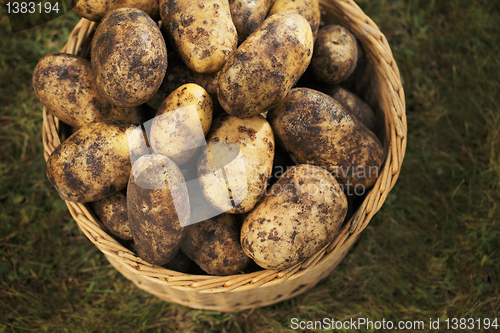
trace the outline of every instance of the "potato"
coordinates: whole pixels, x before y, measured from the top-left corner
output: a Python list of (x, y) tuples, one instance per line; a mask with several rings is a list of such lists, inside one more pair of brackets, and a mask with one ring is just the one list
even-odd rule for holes
[[(128, 143), (129, 153), (131, 165), (133, 165), (138, 159), (144, 155), (148, 155), (154, 153), (149, 145), (149, 140), (147, 140), (147, 136), (146, 132), (141, 124), (141, 126), (133, 127), (132, 130), (128, 131)], [(143, 125), (147, 125), (149, 123)]]
[(126, 7), (131, 7), (140, 9), (150, 16), (154, 21), (158, 21), (160, 18), (158, 1), (150, 0), (143, 1), (131, 0), (116, 0), (112, 1), (100, 0), (72, 0), (72, 10), (78, 15), (92, 21), (97, 22), (101, 21), (105, 14), (114, 9)]
[(346, 110), (349, 113), (355, 117), (372, 132), (376, 132), (378, 128), (377, 124), (377, 120), (373, 111), (370, 106), (353, 93), (339, 86), (329, 86), (321, 90), (324, 91), (323, 92), (332, 97), (341, 104)]
[(180, 165), (188, 161), (195, 153), (198, 148), (205, 144), (205, 136), (210, 128), (212, 117), (213, 104), (210, 96), (201, 86), (194, 84), (187, 84), (178, 88), (167, 97), (161, 106), (152, 122), (150, 134), (150, 138), (151, 146), (154, 152), (167, 156)]
[(223, 114), (216, 119), (207, 137), (208, 146), (202, 150), (198, 163), (198, 174), (203, 193), (208, 201), (222, 212), (242, 214), (250, 211), (263, 195), (269, 178), (271, 175), (275, 148), (273, 132), (268, 122), (261, 115), (245, 118), (239, 118)]
[(167, 64), (167, 52), (164, 39), (156, 23), (144, 12), (135, 8), (120, 8), (107, 13), (97, 28), (91, 44), (91, 62), (96, 78), (97, 86), (101, 95), (113, 105), (128, 107), (136, 106), (145, 103), (156, 92), (162, 81), (166, 72)]
[[(360, 62), (358, 61), (355, 71), (347, 80), (342, 82), (341, 85), (337, 85), (327, 84), (317, 81), (313, 74), (310, 66), (301, 78), (297, 84), (297, 87), (305, 87), (320, 91), (332, 97), (343, 105), (345, 109), (359, 120), (369, 129), (376, 134), (379, 128), (379, 123), (372, 108), (356, 94), (349, 89), (345, 88), (344, 85), (352, 80), (352, 76), (358, 71)], [(362, 91), (367, 92), (368, 88), (364, 82)]]
[(128, 139), (128, 135), (136, 127), (120, 120), (110, 120), (102, 122), (93, 123), (81, 128), (55, 149), (47, 160), (46, 173), (49, 180), (64, 200), (86, 203), (103, 199), (124, 189), (127, 184), (131, 167)]
[(184, 178), (179, 168), (172, 160), (165, 156), (154, 154), (141, 156), (133, 165), (127, 189), (128, 218), (137, 253), (143, 260), (156, 265), (164, 265), (175, 257), (180, 247), (181, 242), (187, 230), (185, 227), (190, 223), (190, 206), (188, 193)]
[(182, 0), (160, 0), (160, 13), (162, 20), (165, 24), (166, 29), (173, 38), (175, 42), (176, 48), (187, 66), (193, 70), (200, 73), (211, 73), (219, 71), (237, 46), (237, 32), (232, 20), (228, 1), (220, 0), (198, 0), (194, 1)]
[(205, 74), (195, 72), (186, 66), (182, 60), (177, 56), (175, 52), (170, 52), (168, 55), (168, 59), (169, 65), (164, 79), (158, 90), (151, 99), (146, 102), (146, 103), (157, 111), (167, 96), (182, 85), (189, 83), (194, 83), (202, 87), (211, 95), (212, 99), (216, 98), (218, 72)]
[(265, 112), (277, 105), (286, 95), (291, 88), (305, 71), (310, 62), (313, 48), (313, 42), (311, 29), (305, 18), (296, 13), (280, 13), (267, 18), (259, 28), (244, 42), (240, 46), (224, 66), (219, 75), (218, 88), (218, 100), (225, 111), (232, 115), (240, 117), (248, 117)]
[(265, 269), (278, 270), (286, 269), (305, 260), (325, 246), (335, 238), (347, 212), (347, 200), (341, 188), (333, 176), (327, 171), (317, 166), (302, 164), (291, 168), (271, 187), (271, 193), (262, 200), (246, 218), (241, 228), (241, 243), (244, 252), (260, 266)]
[(314, 46), (314, 52), (311, 65), (317, 79), (322, 82), (332, 84), (336, 84), (348, 78), (354, 72), (358, 57), (358, 52), (356, 39), (352, 33), (345, 27), (338, 25), (328, 25), (320, 29)]
[[(224, 212), (224, 210), (219, 209), (214, 206), (208, 201), (203, 192), (203, 188), (198, 176), (198, 167), (197, 163), (204, 149), (199, 149), (196, 153), (187, 163), (183, 164), (181, 170), (184, 176), (188, 190), (191, 207), (191, 219), (190, 223), (192, 224), (203, 221), (218, 215)], [(228, 195), (226, 188), (226, 196)]]
[(354, 117), (347, 113), (343, 106), (331, 97), (318, 91), (306, 88), (296, 88), (291, 90), (283, 102), (268, 113), (268, 120), (271, 124), (277, 140), (289, 153), (294, 161), (299, 164), (312, 163), (325, 168), (332, 173), (340, 183), (348, 187), (357, 187), (358, 192), (372, 186), (378, 177), (383, 160), (384, 152), (382, 145), (376, 136)]
[(128, 220), (126, 191), (121, 191), (106, 198), (94, 202), (90, 205), (99, 219), (108, 230), (115, 236), (124, 240), (131, 240), (132, 237)]
[(199, 265), (202, 270), (211, 275), (217, 275), (221, 276), (242, 273), (250, 261), (243, 251), (240, 244), (240, 228), (232, 215), (228, 214), (222, 214), (215, 217), (189, 226), (187, 233), (181, 244), (181, 250), (189, 258)]
[(320, 23), (321, 15), (319, 4), (319, 0), (295, 0), (291, 1), (287, 0), (276, 0), (276, 1), (271, 8), (268, 15), (269, 16), (273, 15), (277, 13), (290, 12), (295, 12), (301, 14), (310, 24), (314, 40), (316, 39)]
[(232, 18), (238, 33), (238, 42), (241, 43), (253, 32), (260, 26), (267, 16), (268, 12), (274, 1), (275, 0), (229, 0), (229, 4)]
[(89, 61), (78, 56), (64, 53), (55, 53), (43, 56), (35, 68), (33, 75), (33, 85), (37, 96), (51, 114), (70, 126), (78, 128), (94, 122), (115, 119), (119, 119), (138, 124), (146, 120), (145, 112), (139, 108), (123, 108), (112, 105), (102, 97), (97, 88), (96, 81)]

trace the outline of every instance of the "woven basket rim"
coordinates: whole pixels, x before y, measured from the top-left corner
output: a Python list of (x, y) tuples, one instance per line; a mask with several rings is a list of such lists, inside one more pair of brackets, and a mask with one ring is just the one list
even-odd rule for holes
[[(327, 263), (334, 255), (344, 250), (346, 246), (364, 230), (376, 212), (379, 211), (398, 178), (406, 150), (407, 128), (404, 91), (401, 83), (399, 71), (386, 38), (377, 26), (360, 8), (353, 0), (320, 0), (321, 8), (334, 14), (340, 23), (344, 24), (358, 37), (375, 68), (375, 73), (380, 84), (380, 97), (384, 105), (386, 145), (386, 159), (378, 179), (350, 220), (344, 224), (338, 236), (329, 244), (305, 261), (290, 268), (280, 271), (263, 270), (257, 272), (227, 276), (193, 275), (177, 272), (147, 263), (123, 246), (104, 230), (85, 204), (66, 201), (69, 212), (77, 223), (80, 229), (99, 250), (139, 276), (175, 289), (210, 293), (229, 292), (278, 284), (286, 280), (296, 279), (314, 268)], [(82, 18), (74, 28), (61, 52), (81, 55), (89, 51), (85, 42), (92, 34), (98, 24)], [(44, 157), (47, 161), (50, 154), (61, 142), (59, 120), (48, 113), (44, 106), (43, 111), (43, 137)]]

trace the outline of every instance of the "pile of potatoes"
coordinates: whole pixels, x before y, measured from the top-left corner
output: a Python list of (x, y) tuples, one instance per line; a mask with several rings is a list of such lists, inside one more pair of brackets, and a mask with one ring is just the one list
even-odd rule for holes
[(342, 82), (357, 80), (352, 75), (364, 53), (356, 39), (347, 29), (339, 25), (320, 26), (320, 8), (317, 0), (207, 0), (203, 1), (167, 0), (129, 1), (79, 0), (73, 5), (75, 13), (99, 23), (92, 39), (90, 59), (62, 53), (43, 56), (34, 70), (33, 83), (36, 94), (50, 113), (69, 126), (72, 134), (55, 149), (47, 160), (46, 175), (64, 200), (88, 204), (105, 228), (147, 262), (183, 272), (205, 272), (212, 275), (230, 275), (259, 269), (282, 270), (302, 262), (334, 239), (352, 208), (352, 189), (369, 189), (375, 183), (384, 158), (384, 150), (376, 134), (379, 129), (373, 110), (356, 95), (341, 87)]

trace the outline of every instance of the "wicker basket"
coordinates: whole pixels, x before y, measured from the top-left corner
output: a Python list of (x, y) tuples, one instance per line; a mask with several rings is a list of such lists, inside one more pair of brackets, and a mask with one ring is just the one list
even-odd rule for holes
[[(384, 145), (386, 157), (381, 173), (375, 185), (366, 196), (349, 221), (345, 223), (335, 240), (303, 263), (282, 271), (263, 270), (247, 274), (221, 277), (204, 275), (189, 275), (173, 271), (147, 263), (119, 243), (102, 229), (100, 224), (84, 204), (66, 202), (68, 209), (82, 231), (105, 255), (108, 261), (121, 273), (138, 287), (163, 300), (195, 308), (220, 311), (238, 311), (277, 303), (303, 293), (311, 288), (328, 275), (342, 260), (376, 212), (380, 209), (398, 177), (406, 148), (407, 130), (404, 93), (400, 80), (399, 72), (386, 39), (374, 22), (351, 0), (320, 0), (322, 7), (322, 20), (328, 23), (335, 21), (347, 27), (357, 36), (364, 47), (372, 66), (369, 88), (364, 96), (369, 102), (385, 125), (384, 131), (379, 135)], [(82, 18), (72, 32), (62, 52), (88, 56), (90, 47), (90, 42), (97, 24)], [(45, 160), (65, 137), (58, 119), (48, 114), (44, 107), (43, 114), (43, 136), (44, 154)]]

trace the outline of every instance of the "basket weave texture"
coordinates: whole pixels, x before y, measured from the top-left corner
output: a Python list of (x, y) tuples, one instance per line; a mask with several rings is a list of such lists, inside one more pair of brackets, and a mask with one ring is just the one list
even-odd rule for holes
[[(377, 111), (385, 123), (384, 132), (381, 137), (386, 153), (385, 161), (377, 182), (367, 195), (350, 220), (344, 224), (338, 236), (328, 245), (304, 262), (282, 271), (263, 270), (247, 274), (220, 277), (205, 275), (191, 275), (173, 271), (147, 263), (119, 243), (103, 229), (86, 205), (66, 201), (67, 207), (81, 230), (104, 254), (109, 262), (121, 273), (138, 287), (163, 300), (180, 304), (195, 308), (219, 311), (238, 311), (273, 304), (301, 294), (313, 287), (339, 264), (377, 211), (381, 208), (389, 192), (393, 187), (399, 175), (406, 148), (407, 129), (404, 92), (401, 84), (399, 71), (386, 38), (374, 22), (351, 0), (320, 0), (322, 8), (322, 20), (328, 23), (335, 21), (350, 29), (359, 39), (373, 66), (369, 92), (376, 104), (371, 106)], [(90, 51), (90, 43), (96, 24), (82, 17), (71, 33), (68, 42), (61, 51), (82, 56), (88, 55)], [(54, 149), (62, 142), (64, 133), (61, 128), (59, 120), (48, 113), (45, 107), (43, 113), (43, 136), (44, 156), (46, 160)]]

